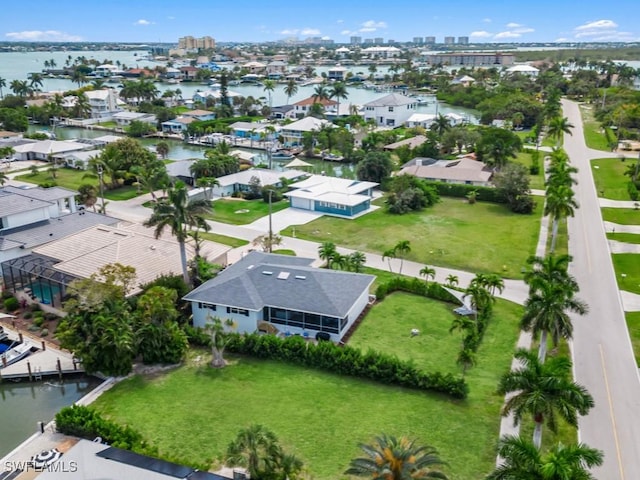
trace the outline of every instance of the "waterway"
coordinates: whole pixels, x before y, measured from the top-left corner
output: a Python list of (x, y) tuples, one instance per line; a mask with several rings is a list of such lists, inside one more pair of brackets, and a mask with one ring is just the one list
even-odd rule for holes
[(98, 385), (100, 381), (94, 377), (79, 377), (62, 380), (53, 379), (42, 382), (27, 382), (13, 383), (5, 380), (0, 385), (0, 459), (38, 430), (38, 421), (47, 423), (52, 420), (57, 412), (62, 408), (74, 403)]

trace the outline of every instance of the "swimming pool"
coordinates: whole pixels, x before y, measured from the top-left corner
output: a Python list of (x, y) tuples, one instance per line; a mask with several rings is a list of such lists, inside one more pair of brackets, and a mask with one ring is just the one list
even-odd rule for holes
[(32, 295), (34, 295), (38, 301), (44, 304), (52, 304), (53, 298), (59, 298), (60, 294), (60, 286), (56, 284), (51, 284), (40, 282), (35, 282), (29, 285)]

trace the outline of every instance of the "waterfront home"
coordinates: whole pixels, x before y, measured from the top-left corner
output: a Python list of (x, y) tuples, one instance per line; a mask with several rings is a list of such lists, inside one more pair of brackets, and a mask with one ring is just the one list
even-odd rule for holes
[(180, 115), (181, 117), (192, 118), (198, 121), (206, 121), (215, 119), (215, 112), (210, 111), (201, 109), (195, 109), (183, 113)]
[(288, 64), (281, 60), (273, 60), (266, 65), (267, 78), (275, 80), (279, 80), (286, 76), (287, 72)]
[(461, 85), (466, 88), (475, 83), (475, 79), (472, 77), (468, 75), (465, 75), (454, 78), (451, 82), (452, 85)]
[(284, 186), (283, 180), (295, 182), (308, 175), (306, 172), (290, 169), (283, 171), (278, 171), (261, 168), (251, 168), (236, 173), (223, 176), (217, 178), (219, 184), (211, 189), (211, 195), (219, 197), (227, 197), (231, 196), (235, 193), (246, 192), (250, 190), (256, 179), (261, 187), (272, 186), (276, 188), (280, 188)]
[(251, 333), (260, 330), (279, 331), (284, 335), (300, 335), (306, 338), (324, 338), (339, 342), (369, 303), (369, 290), (376, 276), (312, 267), (313, 259), (265, 253), (254, 251), (186, 295), (183, 300), (191, 301), (194, 327), (203, 327), (213, 318), (220, 318), (225, 326), (228, 320), (234, 324), (225, 328), (241, 333)]
[(539, 69), (529, 65), (525, 64), (517, 64), (519, 65), (514, 65), (505, 70), (505, 74), (508, 75), (518, 74), (536, 78), (539, 72)]
[(77, 151), (62, 155), (63, 159), (64, 165), (71, 168), (82, 169), (86, 169), (92, 159), (98, 157), (102, 152), (101, 150), (93, 149), (95, 150)]
[(386, 59), (399, 57), (403, 53), (399, 48), (391, 46), (392, 47), (384, 46), (373, 46), (361, 50), (361, 54), (368, 57), (372, 59)]
[(255, 61), (251, 61), (246, 63), (242, 66), (242, 68), (247, 70), (250, 74), (261, 74), (265, 72), (267, 65), (263, 63)]
[(353, 218), (370, 210), (373, 196), (373, 189), (379, 184), (372, 182), (361, 181), (320, 175), (312, 175), (304, 180), (290, 185), (290, 191), (284, 194), (289, 198), (291, 208), (295, 208), (323, 213), (344, 218)]
[[(433, 114), (414, 113), (406, 120), (405, 125), (410, 128), (421, 127), (429, 130), (436, 121), (437, 116)], [(464, 116), (451, 112), (442, 115), (449, 121), (449, 124), (453, 126), (463, 124), (468, 120)]]
[(187, 131), (188, 125), (196, 120), (195, 118), (189, 117), (180, 116), (180, 117), (167, 121), (161, 123), (162, 133), (175, 134), (182, 134)]
[(412, 150), (418, 147), (427, 141), (427, 137), (423, 135), (417, 135), (417, 136), (405, 139), (400, 141), (385, 145), (383, 148), (388, 151), (394, 151), (399, 148), (406, 146)]
[[(210, 89), (212, 90), (200, 91), (196, 92), (192, 97), (193, 103), (201, 103), (206, 105), (208, 101), (218, 102), (221, 98), (221, 89)], [(238, 93), (231, 91), (227, 91), (227, 96), (229, 99), (240, 96), (242, 95)]]
[(417, 157), (404, 164), (397, 175), (412, 175), (422, 179), (446, 183), (463, 184), (481, 186), (490, 186), (493, 174), (493, 170), (482, 162), (467, 157), (463, 157), (455, 160), (439, 160), (428, 158)]
[(195, 67), (189, 66), (184, 66), (179, 68), (182, 75), (182, 78), (186, 81), (192, 81), (196, 80), (199, 69)]
[(111, 118), (121, 127), (126, 127), (130, 125), (134, 121), (142, 122), (151, 124), (156, 126), (157, 120), (156, 114), (126, 111), (122, 111), (114, 114)]
[(377, 126), (396, 127), (402, 126), (415, 112), (418, 105), (416, 99), (408, 96), (395, 93), (392, 93), (385, 96), (364, 104), (364, 117), (366, 121), (373, 121)]
[(64, 155), (73, 152), (93, 149), (92, 145), (85, 143), (76, 142), (68, 140), (63, 141), (51, 140), (42, 140), (13, 147), (14, 149), (14, 158), (17, 160), (33, 160), (48, 161), (62, 159)]
[(347, 57), (352, 53), (350, 49), (346, 47), (340, 47), (335, 50), (335, 53), (338, 58), (343, 59), (347, 58)]
[[(121, 103), (118, 97), (118, 93), (115, 89), (105, 88), (106, 89), (84, 91), (84, 94), (87, 98), (89, 102), (91, 119), (110, 120), (113, 114), (122, 111)], [(64, 97), (62, 106), (66, 109), (71, 109), (76, 106), (77, 96), (71, 96)]]
[(282, 105), (280, 106), (275, 106), (271, 108), (271, 112), (270, 119), (281, 120), (286, 118), (291, 119), (295, 119), (294, 113), (294, 105)]
[[(268, 123), (256, 122), (248, 122), (238, 121), (228, 126), (230, 128), (236, 138), (247, 139), (258, 141), (263, 139), (272, 140), (275, 132), (280, 128)], [(269, 131), (273, 129), (273, 133)]]
[(116, 74), (120, 73), (120, 68), (112, 64), (103, 64), (95, 67), (94, 71), (95, 75), (102, 77), (109, 77)]
[(312, 106), (315, 104), (320, 104), (325, 108), (337, 105), (338, 102), (330, 99), (324, 98), (318, 98), (312, 96), (294, 103), (294, 111), (293, 113), (296, 118), (301, 118), (308, 115), (311, 111)]
[(282, 143), (286, 146), (298, 146), (302, 144), (302, 138), (304, 133), (307, 132), (317, 131), (324, 127), (334, 128), (334, 124), (324, 119), (319, 119), (311, 116), (307, 116), (295, 122), (283, 126), (279, 134), (282, 139)]
[(348, 70), (344, 67), (340, 66), (336, 66), (329, 69), (327, 74), (327, 78), (330, 80), (339, 81), (344, 81), (348, 72)]

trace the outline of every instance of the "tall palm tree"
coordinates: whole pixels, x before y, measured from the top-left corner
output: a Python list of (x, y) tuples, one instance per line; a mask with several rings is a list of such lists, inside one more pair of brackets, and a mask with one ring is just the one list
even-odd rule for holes
[(436, 272), (434, 268), (430, 267), (426, 265), (419, 271), (419, 275), (425, 277), (425, 282), (428, 283), (429, 279), (435, 279)]
[(275, 89), (276, 84), (274, 80), (266, 79), (263, 83), (263, 90), (267, 92), (268, 96), (269, 108), (272, 108), (272, 93)]
[(451, 274), (450, 274), (446, 277), (445, 281), (447, 286), (452, 287), (458, 286), (459, 280), (458, 276)]
[(349, 269), (356, 273), (360, 273), (362, 269), (366, 262), (366, 257), (364, 253), (359, 251), (355, 251), (348, 255), (348, 265)]
[(9, 179), (6, 173), (1, 171), (0, 172), (0, 186), (4, 185), (7, 180)]
[(564, 117), (556, 116), (550, 120), (548, 127), (548, 134), (550, 138), (555, 139), (557, 147), (561, 144), (561, 141), (564, 134), (572, 135), (571, 129), (575, 126), (569, 122), (568, 118)]
[(144, 224), (149, 227), (155, 227), (155, 234), (157, 239), (167, 226), (179, 243), (181, 263), (185, 282), (189, 285), (190, 281), (188, 269), (185, 243), (188, 237), (188, 232), (191, 227), (196, 227), (208, 232), (209, 226), (202, 215), (210, 211), (210, 204), (205, 200), (199, 200), (189, 201), (186, 185), (182, 182), (177, 182), (173, 187), (168, 189), (167, 197), (158, 201), (154, 206), (152, 215)]
[(30, 94), (30, 89), (27, 82), (23, 80), (13, 80), (10, 84), (10, 88), (14, 94), (20, 97), (24, 97)]
[(587, 305), (582, 301), (574, 297), (575, 285), (553, 281), (549, 282), (539, 281), (535, 289), (531, 291), (525, 303), (525, 310), (520, 325), (523, 330), (530, 332), (536, 337), (540, 335), (539, 358), (542, 363), (546, 356), (548, 335), (551, 335), (553, 345), (557, 348), (560, 338), (571, 339), (573, 332), (573, 325), (568, 313), (585, 314), (588, 310)]
[(0, 100), (5, 98), (4, 97), (3, 90), (1, 90), (7, 86), (7, 84), (6, 79), (1, 77), (0, 78)]
[(397, 257), (400, 257), (401, 263), (400, 261), (399, 274), (400, 276), (402, 273), (404, 258), (407, 254), (411, 252), (410, 240), (401, 240), (395, 245), (393, 249)]
[(281, 451), (275, 434), (261, 425), (253, 425), (240, 431), (234, 441), (229, 444), (227, 451), (226, 463), (231, 466), (239, 465), (247, 468), (250, 477), (255, 479), (266, 478), (268, 474), (272, 473), (272, 466), (281, 455)]
[(550, 186), (547, 190), (544, 211), (544, 215), (550, 217), (552, 221), (552, 233), (550, 251), (552, 254), (555, 250), (560, 221), (574, 216), (575, 210), (579, 207), (574, 197), (574, 192), (571, 187), (564, 185), (558, 185), (556, 186)]
[(499, 456), (504, 459), (503, 463), (487, 476), (485, 480), (589, 480), (595, 480), (588, 469), (602, 465), (604, 457), (601, 451), (591, 448), (584, 444), (565, 445), (558, 443), (551, 448), (548, 453), (544, 454), (531, 443), (516, 436), (505, 436), (500, 439), (498, 450)]
[(346, 85), (342, 82), (335, 82), (329, 92), (330, 98), (336, 99), (337, 103), (337, 113), (336, 117), (339, 117), (340, 113), (340, 100), (342, 99), (346, 100), (348, 97), (348, 91)]
[(360, 448), (364, 451), (365, 456), (351, 460), (349, 467), (344, 474), (370, 478), (374, 480), (390, 480), (447, 479), (446, 474), (434, 469), (447, 465), (440, 458), (436, 449), (429, 446), (420, 446), (413, 440), (403, 437), (398, 438), (384, 434), (377, 437), (372, 445), (360, 444)]
[(35, 91), (39, 91), (43, 85), (43, 79), (42, 74), (38, 73), (32, 73), (30, 77), (30, 87)]
[(332, 264), (337, 254), (336, 245), (332, 242), (323, 242), (318, 248), (318, 253), (321, 260), (325, 261), (328, 269), (332, 269)]
[(577, 282), (574, 277), (568, 273), (568, 267), (573, 258), (567, 254), (560, 255), (550, 254), (544, 257), (536, 256), (532, 256), (527, 259), (527, 262), (532, 268), (524, 273), (524, 279), (530, 289), (530, 293), (535, 291), (542, 285), (549, 283), (556, 283), (563, 284), (566, 288), (573, 293), (577, 293), (579, 289)]
[(330, 95), (330, 94), (325, 84), (320, 84), (318, 85), (317, 85), (312, 96), (313, 100), (317, 103), (322, 103), (323, 100), (328, 100)]
[(572, 426), (577, 427), (578, 415), (586, 415), (594, 405), (594, 400), (586, 389), (572, 380), (572, 365), (569, 357), (560, 357), (550, 358), (544, 363), (540, 361), (535, 353), (524, 349), (519, 349), (514, 356), (519, 361), (520, 367), (504, 374), (499, 383), (498, 391), (501, 395), (514, 394), (506, 401), (502, 413), (503, 417), (513, 413), (515, 425), (519, 424), (525, 415), (532, 415), (535, 425), (533, 436), (533, 442), (536, 447), (540, 448), (542, 436), (542, 428), (545, 423), (553, 433), (557, 431), (557, 417), (559, 416)]
[(290, 100), (291, 97), (295, 95), (298, 91), (298, 86), (295, 81), (294, 79), (289, 79), (285, 87), (284, 88), (284, 92), (287, 96), (287, 104), (289, 104)]
[(391, 260), (395, 258), (396, 258), (396, 256), (397, 252), (395, 248), (390, 248), (383, 252), (382, 257), (383, 262), (386, 259), (388, 263), (389, 269), (390, 272), (393, 273), (392, 268)]

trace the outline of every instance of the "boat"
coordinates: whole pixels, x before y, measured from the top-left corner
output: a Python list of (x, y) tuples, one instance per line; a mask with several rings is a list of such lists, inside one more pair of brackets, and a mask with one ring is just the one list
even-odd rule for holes
[(327, 161), (340, 162), (344, 160), (344, 157), (339, 155), (335, 155), (335, 154), (330, 153), (322, 156), (322, 160)]
[(17, 362), (21, 360), (27, 356), (31, 353), (31, 344), (25, 341), (25, 342), (13, 346), (6, 351), (0, 355), (0, 369), (10, 365)]
[(271, 158), (275, 160), (291, 160), (295, 158), (293, 153), (291, 151), (282, 149), (280, 150), (272, 151), (271, 154)]
[[(4, 342), (8, 340), (8, 334), (5, 332), (3, 327), (1, 325), (0, 327), (0, 343)], [(2, 345), (0, 345), (0, 352), (5, 351), (3, 350), (2, 349)]]

